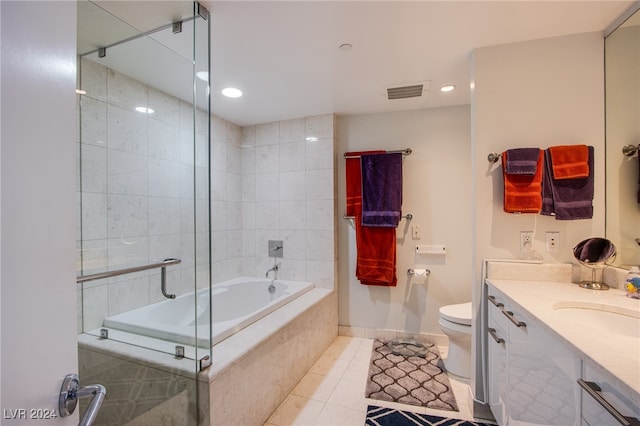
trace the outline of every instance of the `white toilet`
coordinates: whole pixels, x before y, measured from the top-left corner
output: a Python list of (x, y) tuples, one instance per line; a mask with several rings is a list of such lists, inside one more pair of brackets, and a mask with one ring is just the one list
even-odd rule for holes
[(458, 376), (465, 378), (470, 378), (471, 372), (471, 331), (472, 309), (471, 302), (444, 306), (439, 309), (439, 324), (443, 333), (447, 335), (449, 339), (449, 344), (448, 355), (445, 361), (445, 366), (448, 371)]

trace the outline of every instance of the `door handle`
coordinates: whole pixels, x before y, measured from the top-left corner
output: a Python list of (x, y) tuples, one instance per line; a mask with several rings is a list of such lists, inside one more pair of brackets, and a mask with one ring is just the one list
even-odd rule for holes
[(63, 381), (59, 397), (58, 410), (61, 417), (65, 417), (74, 413), (79, 398), (93, 397), (84, 415), (80, 421), (78, 426), (91, 426), (95, 420), (97, 414), (106, 395), (106, 390), (104, 386), (96, 384), (80, 387), (79, 377), (75, 374), (68, 374)]

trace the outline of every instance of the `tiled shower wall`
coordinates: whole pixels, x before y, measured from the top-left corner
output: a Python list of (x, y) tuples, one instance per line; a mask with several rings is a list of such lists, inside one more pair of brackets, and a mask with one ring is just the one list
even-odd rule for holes
[[(284, 240), (284, 258), (280, 260), (279, 278), (312, 281), (325, 288), (333, 288), (335, 271), (334, 115), (325, 115), (242, 127), (216, 116), (211, 115), (211, 141), (207, 147), (205, 112), (197, 111), (196, 139), (194, 148), (191, 105), (94, 62), (83, 59), (81, 65), (81, 86), (88, 93), (82, 96), (82, 113), (79, 140), (78, 206), (82, 203), (82, 219), (79, 223), (78, 236), (82, 230), (82, 246), (78, 240), (78, 271), (87, 274), (156, 262), (171, 257), (182, 258), (182, 264), (168, 268), (167, 285), (169, 292), (180, 294), (192, 291), (196, 270), (199, 284), (206, 283), (208, 276), (208, 255), (207, 148), (211, 153), (211, 187), (212, 267), (214, 283), (241, 276), (262, 276), (273, 264), (267, 253), (268, 239)], [(84, 331), (100, 327), (105, 317), (161, 300), (159, 269), (86, 283), (78, 300), (82, 302), (79, 321)], [(154, 108), (155, 114), (145, 115), (133, 110), (139, 104)], [(194, 214), (194, 172), (197, 184), (195, 193), (197, 207)], [(306, 141), (307, 136), (317, 137), (318, 141)], [(194, 241), (194, 222), (197, 227)]]
[[(193, 107), (189, 104), (87, 59), (81, 61), (80, 85), (87, 93), (81, 97), (79, 147), (78, 205), (82, 206), (78, 234), (78, 273), (87, 274), (158, 262), (166, 258), (181, 258), (182, 264), (167, 268), (167, 289), (169, 293), (181, 294), (193, 290), (195, 276), (200, 286), (208, 281), (209, 264), (208, 237), (208, 197), (207, 114), (201, 111), (196, 111), (196, 136), (194, 144)], [(78, 300), (82, 302), (82, 328), (88, 330), (101, 326), (102, 318), (164, 299), (160, 291), (160, 269), (85, 283)], [(136, 106), (148, 106), (156, 112), (149, 115), (135, 111)]]
[[(310, 281), (323, 288), (334, 288), (336, 265), (335, 237), (336, 233), (335, 192), (335, 156), (334, 115), (328, 114), (303, 118), (244, 127), (242, 132), (242, 272), (246, 275), (264, 277), (267, 270), (273, 266), (274, 260), (268, 256), (268, 240), (283, 240), (284, 258), (278, 259), (280, 279)], [(305, 140), (311, 136), (318, 140)]]

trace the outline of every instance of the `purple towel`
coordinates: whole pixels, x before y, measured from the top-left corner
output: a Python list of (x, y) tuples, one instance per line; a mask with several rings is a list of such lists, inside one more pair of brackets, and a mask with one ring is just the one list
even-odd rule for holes
[(545, 158), (544, 171), (542, 187), (543, 206), (542, 204), (541, 214), (546, 215), (555, 215), (556, 220), (567, 220), (590, 219), (593, 217), (594, 177), (594, 147), (588, 146), (588, 154), (589, 176), (585, 178), (578, 178), (557, 180), (553, 178), (550, 150), (545, 150)]
[(508, 174), (531, 175), (535, 175), (537, 170), (537, 162), (539, 157), (540, 149), (538, 148), (517, 148), (507, 150), (506, 153), (507, 160), (505, 165), (505, 173)]
[(401, 217), (402, 195), (402, 153), (394, 153), (390, 154), (383, 154), (361, 155), (362, 194), (362, 225), (376, 227), (397, 227)]

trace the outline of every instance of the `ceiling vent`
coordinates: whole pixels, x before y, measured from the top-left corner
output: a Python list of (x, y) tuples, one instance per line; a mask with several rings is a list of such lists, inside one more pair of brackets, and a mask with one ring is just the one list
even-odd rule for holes
[(430, 81), (423, 81), (421, 82), (417, 82), (404, 84), (400, 86), (394, 87), (386, 88), (386, 95), (389, 100), (398, 99), (404, 99), (409, 98), (420, 97), (429, 90), (429, 85)]

